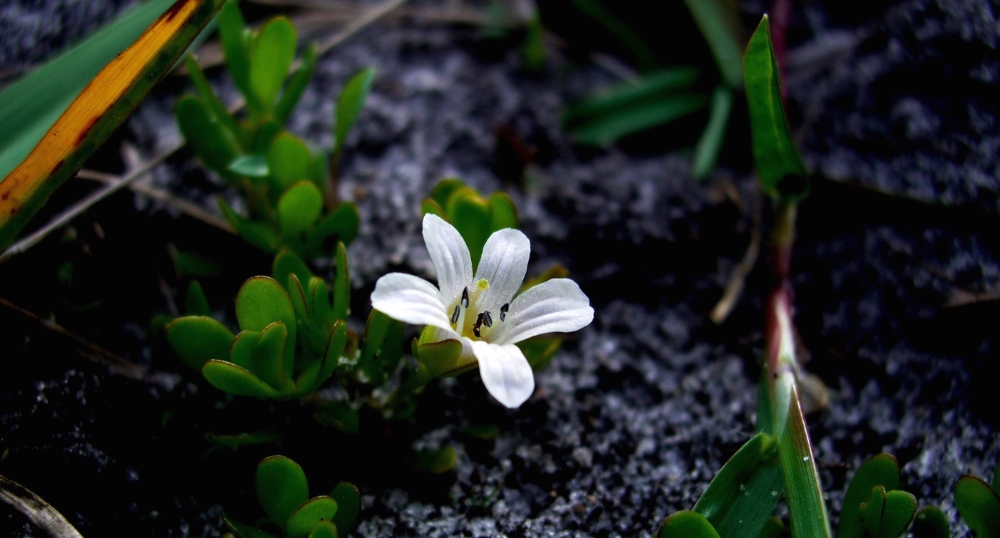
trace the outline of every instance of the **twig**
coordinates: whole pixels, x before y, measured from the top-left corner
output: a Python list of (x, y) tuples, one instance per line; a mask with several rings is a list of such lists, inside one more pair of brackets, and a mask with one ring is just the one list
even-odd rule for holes
[(710, 313), (710, 319), (716, 324), (723, 323), (735, 306), (743, 291), (746, 279), (756, 263), (760, 251), (761, 241), (760, 220), (755, 219), (750, 241), (742, 259), (734, 268), (727, 283), (723, 295)]
[(362, 29), (405, 3), (408, 0), (387, 0), (377, 6), (367, 11), (360, 17), (332, 36), (319, 44), (317, 50), (318, 54), (322, 54), (349, 38)]
[(79, 532), (63, 515), (37, 495), (23, 486), (3, 476), (0, 476), (0, 500), (2, 500), (24, 515), (36, 526), (45, 531), (54, 538), (83, 538)]
[(20, 315), (37, 324), (47, 331), (70, 340), (75, 344), (74, 349), (81, 356), (93, 362), (104, 365), (113, 373), (136, 380), (141, 380), (146, 374), (146, 369), (130, 362), (70, 332), (56, 323), (42, 318), (37, 315), (14, 304), (4, 298), (0, 297), (0, 305)]

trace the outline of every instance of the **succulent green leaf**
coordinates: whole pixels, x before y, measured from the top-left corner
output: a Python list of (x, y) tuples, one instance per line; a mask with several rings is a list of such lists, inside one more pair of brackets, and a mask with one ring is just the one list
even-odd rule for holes
[(346, 248), (344, 242), (339, 242), (337, 246), (335, 268), (333, 305), (331, 314), (334, 319), (341, 320), (346, 320), (349, 314), (351, 288), (349, 270), (349, 266)]
[(917, 513), (912, 528), (913, 538), (950, 538), (951, 535), (948, 522), (944, 514), (941, 509), (935, 506), (926, 506)]
[(768, 518), (760, 532), (759, 538), (791, 538), (790, 533), (783, 523), (778, 518), (771, 516), (773, 517)]
[(330, 521), (338, 509), (337, 502), (329, 496), (318, 496), (307, 501), (297, 508), (289, 517), (285, 526), (287, 538), (307, 538), (314, 527), (322, 521)]
[(780, 79), (771, 39), (768, 19), (766, 14), (751, 38), (743, 59), (745, 86), (749, 108), (754, 157), (758, 176), (765, 191), (777, 195), (796, 197), (805, 194), (808, 172), (793, 140), (786, 116), (780, 90)]
[(317, 55), (317, 46), (313, 43), (306, 48), (300, 66), (289, 78), (278, 102), (275, 107), (274, 116), (280, 123), (285, 123), (288, 119), (312, 78), (315, 70)]
[(695, 92), (693, 88), (700, 75), (700, 70), (693, 67), (676, 67), (657, 73), (648, 75), (637, 81), (623, 84), (600, 94), (584, 99), (567, 107), (562, 119), (564, 128), (583, 144), (602, 145), (615, 142), (620, 138), (679, 118), (703, 108), (709, 102), (706, 96)]
[(704, 516), (722, 536), (729, 538), (738, 537), (757, 538), (774, 509), (783, 489), (782, 477), (780, 472), (776, 439), (766, 433), (758, 433), (743, 445), (720, 470), (696, 504), (693, 510)]
[(897, 460), (892, 455), (882, 453), (868, 459), (856, 471), (847, 489), (842, 507), (838, 529), (837, 538), (861, 538), (865, 530), (862, 524), (860, 508), (862, 504), (869, 501), (874, 487), (880, 486), (889, 491), (899, 489), (899, 469)]
[(218, 119), (213, 116), (208, 106), (197, 97), (186, 95), (179, 100), (176, 107), (176, 112), (179, 128), (197, 156), (210, 168), (222, 174), (226, 173), (230, 163), (240, 155), (241, 151), (238, 140), (234, 136)]
[(325, 381), (332, 374), (342, 355), (343, 357), (348, 340), (348, 329), (346, 320), (337, 320), (334, 324), (329, 334), (329, 338), (324, 353), (324, 367), (321, 375)]
[(278, 538), (277, 536), (257, 528), (234, 520), (223, 514), (223, 520), (227, 527), (239, 538)]
[(684, 510), (674, 513), (665, 520), (661, 526), (657, 534), (657, 538), (720, 538), (719, 533), (714, 529), (709, 521), (703, 516), (697, 512)]
[(448, 207), (452, 194), (458, 190), (467, 187), (460, 179), (455, 178), (441, 179), (434, 187), (431, 193), (430, 200), (434, 201), (442, 208)]
[(414, 348), (414, 355), (418, 361), (427, 371), (430, 376), (435, 378), (452, 377), (477, 367), (476, 360), (461, 359), (462, 344), (457, 340), (444, 340), (439, 342), (417, 343)]
[[(328, 402), (321, 410), (315, 413), (314, 418), (321, 424), (334, 427), (340, 431), (349, 434), (357, 434), (359, 426), (359, 414), (357, 410), (353, 408), (349, 402), (341, 400)], [(342, 499), (336, 497), (337, 489), (335, 488), (332, 496), (339, 501), (338, 515), (335, 519), (340, 519), (340, 514), (346, 514), (347, 507)], [(337, 528), (342, 528), (339, 524)]]
[(206, 362), (202, 367), (202, 373), (208, 382), (217, 388), (231, 394), (242, 396), (251, 396), (261, 398), (275, 398), (281, 396), (276, 390), (249, 371), (233, 363), (213, 359)]
[(309, 533), (308, 538), (338, 538), (339, 535), (337, 526), (331, 521), (321, 521), (314, 526)]
[(695, 148), (692, 166), (692, 175), (696, 180), (701, 180), (708, 176), (715, 167), (719, 153), (725, 139), (726, 129), (732, 110), (734, 100), (733, 90), (725, 86), (719, 86), (713, 93), (710, 108), (709, 120)]
[(218, 19), (220, 40), (226, 60), (228, 70), (236, 85), (248, 100), (252, 107), (256, 107), (255, 99), (250, 88), (250, 63), (249, 52), (246, 46), (245, 34), (247, 30), (245, 22), (237, 4), (236, 0), (228, 0), (221, 8)]
[(470, 251), (473, 267), (477, 267), (482, 255), (482, 251), (485, 243), (491, 234), (491, 216), (489, 203), (473, 190), (469, 188), (453, 195), (450, 211), (453, 224), (465, 240)]
[(521, 350), (534, 372), (538, 372), (547, 367), (556, 353), (561, 347), (562, 340), (558, 338), (535, 337), (528, 340), (519, 342), (516, 344)]
[(519, 228), (519, 218), (516, 207), (510, 197), (505, 192), (497, 191), (490, 196), (488, 200), (490, 206), (492, 223), (491, 227), (491, 231), (495, 231), (507, 228)]
[(284, 456), (276, 455), (265, 458), (259, 462), (256, 472), (256, 489), (258, 500), (272, 521), (280, 527), (285, 528), (290, 516), (304, 503), (308, 500), (308, 483), (304, 472), (299, 464)]
[(395, 370), (402, 356), (403, 324), (390, 318), (381, 312), (373, 309), (367, 321), (361, 355), (359, 362), (361, 381), (374, 386), (380, 386)]
[(226, 220), (237, 232), (242, 237), (249, 243), (266, 252), (277, 252), (280, 241), (276, 231), (266, 224), (252, 221), (235, 212), (221, 197), (218, 201), (221, 212)]
[(319, 255), (326, 255), (333, 250), (338, 242), (348, 245), (356, 238), (359, 228), (359, 217), (357, 206), (353, 203), (342, 203), (333, 211), (324, 217), (320, 221), (309, 234), (306, 247), (307, 251)]
[(1000, 462), (999, 460), (996, 468), (995, 468), (993, 477), (991, 482), (991, 486), (994, 491), (1000, 491), (1000, 475)]
[(265, 24), (251, 43), (249, 58), (249, 76), (250, 88), (262, 106), (262, 111), (270, 114), (294, 59), (297, 38), (294, 26), (286, 17), (278, 17)]
[(334, 153), (338, 155), (342, 153), (347, 136), (357, 119), (369, 94), (376, 72), (375, 68), (368, 68), (356, 74), (350, 79), (339, 97), (335, 113), (334, 138)]
[[(276, 256), (272, 265), (272, 275), (275, 280), (280, 283), (288, 283), (289, 276), (293, 274), (297, 277), (299, 283), (306, 282), (307, 284), (313, 276), (310, 270), (304, 260), (294, 252), (287, 250), (282, 250)], [(291, 287), (286, 289), (291, 293)]]
[(281, 194), (298, 182), (312, 179), (313, 156), (307, 145), (301, 140), (289, 133), (285, 132), (274, 138), (267, 155), (268, 168), (272, 178), (274, 187)]
[(434, 200), (430, 198), (426, 198), (421, 203), (421, 215), (432, 214), (437, 216), (447, 221), (450, 221), (450, 217), (446, 213), (442, 207)]
[(239, 290), (236, 301), (236, 314), (241, 330), (264, 330), (275, 321), (282, 321), (288, 334), (284, 355), (286, 361), (293, 361), (296, 339), (296, 324), (295, 313), (289, 295), (279, 283), (270, 277), (258, 276), (247, 280)]
[(227, 109), (212, 89), (200, 66), (193, 56), (189, 55), (184, 59), (190, 77), (195, 86), (202, 101), (207, 107), (211, 114), (224, 128), (230, 132), (235, 140), (242, 143), (243, 132), (236, 120), (229, 113)]
[(964, 522), (973, 532), (976, 538), (995, 538), (1000, 537), (1000, 498), (988, 483), (977, 477), (966, 475), (959, 479), (955, 487), (954, 495), (955, 505)]
[(269, 173), (268, 163), (266, 157), (259, 155), (243, 155), (236, 158), (229, 164), (228, 171), (234, 174), (255, 179), (262, 179), (268, 177)]
[(201, 316), (187, 316), (175, 320), (167, 325), (167, 339), (171, 346), (184, 363), (199, 371), (205, 362), (211, 359), (219, 359), (224, 360), (229, 357), (229, 349), (234, 337), (231, 331), (212, 318)]
[(252, 362), (258, 339), (260, 335), (260, 331), (242, 331), (237, 334), (230, 347), (229, 352), (229, 362), (248, 370), (253, 369)]
[(188, 316), (209, 316), (212, 312), (208, 301), (201, 286), (197, 280), (192, 280), (189, 285), (185, 297), (185, 311)]
[(336, 524), (338, 530), (346, 534), (352, 530), (357, 520), (361, 505), (360, 493), (355, 485), (347, 482), (340, 482), (333, 490), (330, 496), (338, 502), (338, 509), (332, 521)]
[(284, 132), (283, 124), (272, 118), (268, 118), (261, 123), (253, 140), (253, 154), (267, 157), (266, 156), (270, 150), (275, 139)]
[(899, 538), (909, 526), (916, 511), (916, 498), (910, 493), (899, 490), (887, 491), (885, 497), (885, 506), (878, 529), (872, 538)]
[(313, 321), (318, 325), (325, 325), (328, 321), (332, 323), (332, 308), (330, 298), (330, 291), (328, 286), (325, 281), (318, 277), (314, 277), (309, 281), (308, 296), (309, 302), (313, 315)]
[(299, 335), (305, 341), (310, 341), (312, 337), (310, 333), (314, 328), (310, 306), (304, 290), (296, 274), (291, 273), (288, 277), (286, 286), (297, 318)]
[(282, 195), (277, 204), (278, 218), (282, 233), (290, 244), (300, 243), (306, 232), (311, 228), (321, 214), (323, 205), (323, 196), (313, 182), (305, 181), (299, 181), (287, 189)]
[(457, 455), (453, 447), (449, 445), (439, 449), (423, 449), (417, 451), (414, 469), (420, 472), (434, 474), (441, 474), (452, 470), (457, 462)]
[(880, 485), (877, 485), (872, 488), (870, 498), (865, 502), (861, 503), (859, 510), (859, 517), (865, 536), (869, 536), (873, 537), (877, 534), (886, 505), (886, 493), (884, 487)]
[(293, 388), (290, 380), (293, 374), (294, 362), (292, 356), (283, 358), (288, 332), (284, 322), (278, 321), (266, 327), (260, 334), (251, 358), (252, 372), (259, 378), (281, 392), (289, 392)]

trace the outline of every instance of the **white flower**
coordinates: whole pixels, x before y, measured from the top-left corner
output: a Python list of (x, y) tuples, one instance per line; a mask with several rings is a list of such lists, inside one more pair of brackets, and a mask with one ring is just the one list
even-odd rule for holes
[(492, 234), (485, 244), (477, 272), (474, 277), (469, 249), (457, 229), (434, 214), (426, 214), (423, 220), (423, 236), (438, 277), (438, 287), (416, 276), (399, 273), (387, 274), (379, 279), (371, 296), (372, 306), (393, 318), (411, 324), (432, 326), (438, 329), (435, 340), (456, 339), (463, 344), (462, 354), (477, 359), (485, 387), (496, 399), (509, 408), (516, 408), (529, 398), (535, 388), (531, 367), (516, 343), (544, 333), (577, 331), (594, 320), (588, 298), (572, 280), (563, 278), (552, 279), (530, 288), (516, 297), (525, 276), (530, 252), (530, 242), (523, 233), (515, 229), (503, 229)]

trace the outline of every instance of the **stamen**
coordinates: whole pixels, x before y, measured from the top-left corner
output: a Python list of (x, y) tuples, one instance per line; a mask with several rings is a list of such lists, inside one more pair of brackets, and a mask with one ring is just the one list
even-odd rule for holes
[(469, 298), (468, 287), (465, 287), (462, 294), (461, 305), (466, 308), (470, 307), (469, 306)]
[(473, 327), (473, 332), (476, 337), (481, 337), (480, 329), (484, 321), (484, 314), (481, 312), (478, 316), (476, 321)]
[(509, 303), (505, 303), (500, 309), (500, 321), (502, 322), (504, 321), (509, 308)]
[(455, 325), (458, 321), (460, 315), (461, 307), (458, 305), (456, 305), (453, 314), (451, 318), (451, 323)]
[(493, 320), (492, 319), (491, 314), (489, 311), (485, 311), (481, 314), (483, 321), (484, 325), (489, 328), (490, 327), (492, 327)]

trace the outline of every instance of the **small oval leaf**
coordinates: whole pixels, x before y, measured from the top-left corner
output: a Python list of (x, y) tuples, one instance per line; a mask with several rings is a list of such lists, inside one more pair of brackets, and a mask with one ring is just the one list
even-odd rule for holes
[(185, 364), (200, 371), (204, 363), (211, 359), (225, 360), (229, 358), (229, 350), (234, 338), (233, 333), (214, 319), (203, 316), (189, 316), (176, 319), (167, 326), (167, 339), (173, 349)]
[(994, 490), (983, 480), (973, 476), (967, 475), (959, 479), (954, 490), (955, 505), (966, 524), (975, 534), (976, 538), (995, 538), (1000, 537), (1000, 498)]
[(261, 398), (275, 398), (281, 395), (277, 391), (262, 381), (249, 371), (233, 363), (213, 359), (206, 362), (202, 368), (202, 373), (208, 382), (217, 388), (231, 394), (242, 396), (251, 396)]
[(338, 530), (346, 534), (350, 532), (353, 528), (360, 512), (361, 502), (360, 494), (356, 486), (347, 482), (340, 482), (333, 490), (330, 496), (338, 502), (338, 509), (333, 519)]
[(719, 535), (706, 518), (697, 512), (689, 511), (680, 511), (668, 517), (663, 523), (657, 535), (660, 538), (719, 538)]
[(328, 496), (318, 496), (307, 501), (300, 506), (291, 514), (285, 527), (288, 538), (307, 538), (314, 527), (322, 521), (330, 521), (338, 510), (338, 504), (334, 499)]
[(296, 462), (284, 456), (276, 455), (265, 458), (259, 463), (256, 472), (256, 489), (258, 500), (274, 523), (284, 529), (289, 518), (296, 509), (308, 500), (308, 484), (304, 471)]

